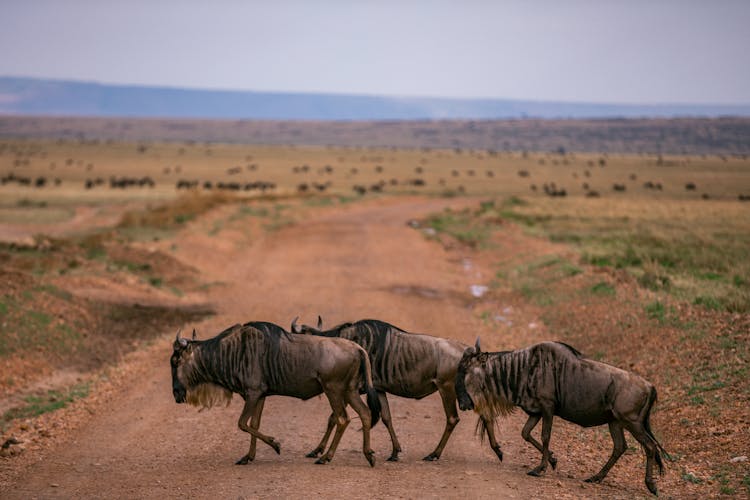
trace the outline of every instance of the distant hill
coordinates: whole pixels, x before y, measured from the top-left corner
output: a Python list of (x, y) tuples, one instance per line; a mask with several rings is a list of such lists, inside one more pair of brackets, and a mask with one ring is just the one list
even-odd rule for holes
[(450, 99), (329, 94), (196, 90), (162, 87), (109, 85), (96, 83), (12, 77), (0, 77), (0, 115), (35, 115), (164, 118), (198, 118), (207, 119), (351, 121), (374, 120), (445, 120), (464, 119), (485, 120), (519, 118), (565, 119), (570, 118), (625, 118), (750, 116), (750, 104), (726, 105), (681, 105), (675, 104), (653, 105), (628, 105), (494, 99)]
[(82, 142), (94, 141), (212, 143), (342, 146), (356, 147), (441, 148), (511, 151), (630, 153), (654, 153), (744, 155), (750, 154), (750, 118), (738, 117), (713, 118), (587, 119), (563, 119), (448, 120), (338, 121), (221, 120), (174, 118), (163, 119), (147, 118), (27, 116), (0, 115), (0, 139), (56, 140)]

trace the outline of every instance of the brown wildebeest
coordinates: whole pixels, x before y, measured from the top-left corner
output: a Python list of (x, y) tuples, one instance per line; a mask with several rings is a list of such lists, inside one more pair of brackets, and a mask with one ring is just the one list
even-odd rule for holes
[[(479, 425), (486, 431), (494, 448), (494, 421), (498, 416), (510, 413), (518, 405), (530, 416), (522, 431), (522, 437), (542, 453), (542, 462), (528, 474), (536, 477), (545, 471), (549, 462), (554, 470), (557, 462), (549, 448), (552, 424), (555, 415), (584, 427), (608, 424), (614, 447), (609, 459), (600, 471), (585, 481), (600, 483), (627, 448), (623, 429), (627, 429), (643, 447), (647, 458), (645, 481), (647, 488), (654, 494), (658, 494), (652, 475), (654, 461), (663, 474), (662, 454), (669, 457), (650, 430), (649, 415), (657, 396), (654, 386), (639, 376), (607, 364), (585, 358), (582, 354), (566, 344), (555, 342), (545, 342), (515, 351), (482, 353), (478, 338), (475, 347), (466, 349), (457, 369), (456, 390), (460, 408), (464, 410), (474, 409), (481, 417)], [(531, 436), (531, 432), (541, 418), (542, 422), (541, 444)]]
[[(380, 408), (377, 394), (372, 385), (371, 367), (366, 351), (356, 344), (347, 340), (295, 335), (290, 334), (275, 324), (264, 322), (253, 322), (230, 327), (215, 337), (204, 341), (192, 340), (181, 338), (178, 331), (170, 361), (172, 372), (173, 394), (176, 402), (208, 408), (223, 402), (229, 403), (235, 392), (246, 401), (238, 422), (239, 429), (264, 442), (280, 454), (280, 446), (275, 439), (258, 431), (265, 398), (272, 395), (285, 395), (305, 400), (325, 392), (332, 409), (329, 425), (336, 426), (336, 432), (328, 451), (315, 462), (323, 465), (332, 459), (345, 429), (349, 423), (345, 405), (351, 405), (361, 419), (363, 438), (363, 452), (370, 465), (374, 466), (374, 453), (370, 446), (370, 427), (378, 421)], [(236, 464), (246, 464), (255, 458), (255, 439), (251, 439), (250, 450)], [(367, 407), (359, 397), (360, 387), (367, 391)]]
[[(306, 325), (298, 326), (295, 318), (291, 328), (293, 333), (330, 337), (340, 337), (356, 342), (367, 351), (372, 363), (373, 384), (380, 400), (382, 420), (388, 429), (392, 443), (392, 453), (388, 460), (397, 461), (401, 448), (393, 427), (386, 393), (408, 398), (421, 399), (438, 391), (442, 400), (446, 421), (443, 434), (435, 450), (423, 459), (429, 461), (438, 460), (448, 440), (459, 419), (456, 405), (455, 380), (457, 364), (467, 346), (457, 341), (423, 334), (409, 333), (383, 321), (375, 320), (363, 320), (352, 323), (344, 323), (326, 331), (322, 331), (322, 321), (319, 316), (317, 329)], [(330, 428), (330, 423), (328, 431), (319, 445), (307, 456), (315, 456), (323, 451)], [(497, 455), (502, 461), (502, 452)]]

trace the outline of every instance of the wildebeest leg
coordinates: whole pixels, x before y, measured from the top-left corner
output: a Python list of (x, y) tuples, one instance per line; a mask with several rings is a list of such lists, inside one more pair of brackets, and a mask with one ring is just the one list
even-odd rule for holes
[(623, 425), (628, 429), (638, 442), (642, 445), (647, 458), (646, 467), (645, 483), (650, 492), (655, 495), (659, 494), (655, 483), (653, 479), (653, 466), (656, 460), (656, 456), (658, 450), (656, 445), (649, 435), (641, 422), (630, 422), (626, 421)]
[[(250, 427), (256, 430), (259, 428), (260, 422), (265, 401), (265, 397), (261, 397), (257, 402), (255, 410), (252, 416), (251, 421)], [(255, 457), (256, 451), (257, 438), (254, 436), (252, 436), (249, 451), (247, 455), (248, 461), (252, 461)]]
[(609, 459), (600, 471), (595, 475), (585, 480), (585, 482), (598, 483), (602, 481), (609, 471), (615, 464), (626, 449), (626, 443), (622, 425), (619, 421), (613, 421), (609, 423), (609, 429), (613, 442), (613, 450)]
[(381, 418), (383, 422), (388, 430), (392, 444), (392, 452), (390, 456), (387, 460), (390, 461), (398, 461), (399, 459), (398, 455), (402, 450), (398, 441), (393, 425), (389, 405), (385, 392), (378, 391), (378, 397), (381, 407)]
[(332, 431), (336, 424), (335, 414), (333, 412), (328, 419), (327, 428), (323, 437), (317, 447), (307, 454), (306, 457), (311, 458), (315, 458), (319, 456), (324, 450)]
[(534, 469), (528, 472), (528, 475), (535, 476), (539, 476), (547, 469), (547, 464), (550, 460), (549, 442), (551, 437), (551, 431), (554, 414), (550, 411), (544, 411), (542, 418), (542, 430), (541, 434), (542, 442), (542, 457), (540, 465)]
[[(248, 425), (248, 420), (250, 416), (255, 414), (256, 407), (261, 397), (254, 394), (247, 394), (245, 401), (245, 405), (238, 421), (238, 426), (242, 431), (246, 432), (259, 439), (270, 446), (280, 455), (280, 446), (276, 440), (272, 437), (264, 435), (257, 430)], [(239, 465), (246, 464), (250, 461), (249, 452), (235, 463)], [(257, 417), (261, 417), (259, 413)]]
[(363, 454), (372, 467), (375, 465), (374, 452), (371, 447), (370, 441), (371, 419), (371, 415), (369, 409), (360, 398), (358, 392), (355, 390), (351, 390), (347, 395), (347, 401), (358, 415), (362, 424), (363, 444)]
[(326, 464), (332, 459), (343, 433), (350, 421), (345, 408), (345, 404), (341, 397), (341, 395), (332, 391), (326, 391), (326, 395), (333, 411), (333, 416), (336, 423), (336, 430), (332, 441), (329, 448), (315, 463), (318, 464)]
[(484, 419), (480, 416), (479, 418), (483, 419), (483, 424), (485, 429), (492, 449), (498, 457), (502, 463), (503, 458), (503, 454), (501, 448), (496, 439), (494, 425), (494, 421), (488, 421)]
[[(539, 452), (543, 452), (543, 447), (531, 434), (532, 431), (537, 424), (541, 418), (541, 415), (529, 415), (529, 418), (524, 426), (522, 433), (522, 437), (528, 442), (534, 446)], [(553, 469), (556, 469), (557, 460), (551, 450), (549, 453), (549, 462)]]
[(442, 437), (435, 450), (430, 454), (422, 459), (424, 460), (431, 461), (438, 460), (453, 430), (459, 421), (458, 412), (456, 405), (455, 382), (451, 381), (437, 387), (440, 394), (446, 418), (446, 423)]

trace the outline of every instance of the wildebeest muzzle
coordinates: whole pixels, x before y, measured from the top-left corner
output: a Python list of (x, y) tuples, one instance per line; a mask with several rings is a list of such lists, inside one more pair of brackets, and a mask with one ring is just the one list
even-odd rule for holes
[(173, 393), (176, 403), (185, 403), (186, 401), (186, 392), (185, 388), (180, 385), (174, 384), (173, 387)]

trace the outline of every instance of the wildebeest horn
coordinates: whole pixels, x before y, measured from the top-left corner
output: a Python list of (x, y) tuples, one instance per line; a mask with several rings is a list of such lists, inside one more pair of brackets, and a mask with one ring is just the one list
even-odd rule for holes
[(291, 331), (294, 333), (301, 333), (301, 329), (300, 328), (297, 324), (297, 321), (299, 317), (298, 316), (294, 318), (291, 324)]
[(319, 314), (318, 318), (317, 327), (318, 330), (322, 330), (323, 324), (321, 316)]
[(188, 341), (187, 340), (187, 339), (181, 337), (181, 328), (180, 328), (177, 333), (176, 338), (176, 342), (177, 342), (183, 347), (187, 346)]
[(478, 336), (475, 343), (475, 350), (477, 354), (481, 352), (480, 341), (480, 337)]

